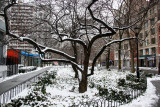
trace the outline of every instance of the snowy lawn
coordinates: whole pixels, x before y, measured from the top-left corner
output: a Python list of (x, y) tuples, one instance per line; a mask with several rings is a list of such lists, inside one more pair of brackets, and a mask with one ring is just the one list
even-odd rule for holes
[[(23, 106), (26, 104), (27, 107), (32, 105), (37, 106), (41, 106), (45, 105), (53, 107), (66, 107), (70, 106), (74, 104), (78, 105), (79, 103), (89, 101), (95, 101), (99, 99), (103, 96), (100, 96), (99, 89), (105, 89), (109, 92), (114, 90), (118, 92), (126, 90), (130, 90), (130, 88), (126, 87), (119, 86), (117, 82), (121, 79), (125, 79), (127, 75), (131, 73), (127, 72), (117, 72), (117, 70), (108, 71), (104, 69), (99, 71), (100, 70), (95, 69), (95, 74), (89, 77), (88, 80), (88, 88), (87, 92), (83, 93), (79, 93), (78, 90), (78, 80), (74, 78), (74, 73), (72, 69), (73, 68), (62, 68), (58, 69), (58, 70), (53, 67), (54, 68), (49, 70), (49, 73), (53, 73), (56, 74), (56, 77), (52, 76), (53, 77), (48, 76), (48, 77), (53, 78), (48, 80), (46, 78), (42, 80), (44, 81), (39, 82), (39, 84), (43, 84), (42, 86), (38, 85), (31, 86), (29, 89), (26, 89), (16, 97), (14, 98), (21, 98), (21, 105)], [(155, 89), (151, 83), (150, 84), (151, 79), (149, 80), (148, 81), (148, 88), (144, 95), (134, 100), (129, 105), (122, 105), (125, 107), (146, 107), (148, 106), (143, 106), (145, 102), (143, 102), (144, 97), (146, 102), (147, 100), (147, 105), (149, 105), (155, 101), (156, 101), (157, 97), (155, 93)], [(23, 102), (25, 97), (27, 97), (28, 102), (31, 98), (33, 100), (32, 101), (25, 103)], [(44, 85), (44, 82), (48, 83)], [(138, 106), (134, 105), (138, 103)]]

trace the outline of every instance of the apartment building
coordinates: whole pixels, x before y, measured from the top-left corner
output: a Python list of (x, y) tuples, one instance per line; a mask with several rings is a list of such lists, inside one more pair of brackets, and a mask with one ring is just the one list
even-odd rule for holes
[[(146, 16), (146, 18), (142, 29), (139, 35), (140, 40), (139, 47), (139, 54), (140, 52), (139, 58), (140, 66), (145, 67), (158, 67), (159, 59), (159, 50), (160, 52), (159, 43), (160, 43), (159, 40), (159, 29), (160, 13), (160, 6), (159, 8), (160, 3), (160, 2), (151, 8), (149, 10)], [(152, 2), (154, 2), (154, 0), (149, 1)]]
[[(139, 40), (139, 45), (138, 43), (139, 49), (139, 66), (144, 67), (158, 67), (159, 60), (160, 48), (160, 35), (159, 31), (160, 19), (160, 6), (159, 8), (160, 2), (158, 2), (158, 3), (150, 8), (147, 13), (145, 17), (145, 20), (142, 26), (142, 28), (138, 36)], [(121, 66), (128, 67), (130, 67), (131, 63), (131, 56), (129, 43), (130, 42), (126, 41), (122, 43), (121, 44)], [(134, 42), (133, 40), (134, 57), (134, 61), (136, 66), (137, 60), (137, 54), (136, 56), (137, 50), (136, 46), (136, 41)], [(117, 49), (116, 48), (114, 53), (115, 55), (114, 61), (115, 59), (115, 66), (118, 66), (118, 46)], [(157, 0), (151, 0), (147, 3), (153, 3)], [(130, 35), (136, 35), (131, 31), (130, 31)], [(124, 37), (126, 37), (125, 32), (123, 36)]]
[[(31, 36), (33, 27), (33, 23), (34, 19), (33, 18), (33, 6), (26, 3), (19, 2), (18, 4), (12, 7), (10, 11), (11, 15), (10, 20), (10, 29), (12, 33), (17, 34), (20, 36)], [(9, 48), (12, 49), (12, 48), (21, 50), (25, 51), (30, 52), (33, 50), (33, 46), (26, 42), (12, 41), (9, 44)]]

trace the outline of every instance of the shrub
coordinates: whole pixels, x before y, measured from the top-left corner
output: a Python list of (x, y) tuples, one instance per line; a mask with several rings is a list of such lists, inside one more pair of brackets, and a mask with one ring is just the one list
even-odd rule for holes
[(125, 86), (126, 84), (126, 80), (124, 79), (119, 79), (118, 82), (118, 86)]

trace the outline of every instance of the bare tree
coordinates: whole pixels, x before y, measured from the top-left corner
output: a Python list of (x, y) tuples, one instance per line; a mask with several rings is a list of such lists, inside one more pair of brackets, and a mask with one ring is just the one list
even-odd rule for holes
[[(83, 93), (88, 90), (87, 89), (87, 85), (88, 83), (87, 79), (89, 75), (90, 76), (94, 74), (94, 68), (95, 64), (98, 59), (102, 54), (107, 47), (114, 43), (118, 43), (127, 40), (135, 39), (135, 37), (129, 37), (110, 41), (103, 46), (102, 47), (93, 59), (92, 67), (90, 71), (88, 68), (89, 64), (89, 58), (90, 60), (93, 45), (97, 40), (103, 38), (107, 38), (112, 36), (117, 33), (116, 32), (115, 30), (123, 30), (127, 29), (136, 24), (136, 22), (132, 24), (126, 26), (118, 27), (111, 27), (108, 22), (104, 21), (100, 15), (106, 15), (104, 14), (103, 14), (99, 11), (97, 11), (99, 7), (103, 2), (96, 0), (91, 0), (90, 2), (82, 1), (76, 2), (73, 0), (59, 1), (55, 0), (54, 3), (52, 0), (53, 6), (49, 5), (53, 8), (52, 11), (47, 11), (46, 17), (42, 18), (40, 23), (44, 23), (45, 22), (50, 29), (51, 39), (56, 41), (62, 45), (71, 44), (72, 44), (72, 46), (75, 50), (72, 54), (68, 54), (68, 53), (53, 47), (54, 46), (45, 46), (45, 44), (42, 45), (42, 44), (35, 41), (35, 40), (28, 37), (21, 37), (10, 32), (9, 26), (8, 15), (7, 13), (9, 8), (16, 4), (16, 2), (12, 1), (5, 7), (4, 11), (4, 15), (6, 26), (6, 34), (18, 40), (23, 42), (26, 41), (33, 45), (37, 50), (39, 53), (41, 57), (42, 61), (56, 61), (68, 63), (72, 64), (77, 70), (79, 75), (78, 74), (79, 86), (79, 93)], [(83, 68), (80, 67), (77, 62), (76, 57), (77, 46), (78, 45), (82, 48), (84, 57)], [(43, 57), (41, 55), (48, 52), (53, 53), (62, 56), (61, 59), (54, 58), (50, 59), (46, 59)], [(43, 8), (47, 10), (47, 6)], [(74, 2), (76, 4), (76, 8), (74, 4)]]

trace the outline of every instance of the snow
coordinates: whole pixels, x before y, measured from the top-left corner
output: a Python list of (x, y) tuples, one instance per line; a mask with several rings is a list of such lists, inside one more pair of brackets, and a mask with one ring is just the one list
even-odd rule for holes
[[(97, 96), (98, 91), (96, 87), (92, 88), (88, 87), (88, 90), (84, 93), (79, 93), (78, 90), (78, 83), (79, 85), (78, 79), (75, 79), (74, 77), (74, 73), (71, 67), (67, 67), (65, 68), (61, 66), (61, 67), (56, 66), (49, 70), (48, 69), (49, 72), (53, 71), (57, 73), (56, 77), (57, 78), (53, 80), (53, 84), (46, 87), (46, 92), (51, 94), (48, 95), (50, 96), (47, 96), (49, 102), (53, 103), (52, 104), (58, 106), (56, 107), (70, 106), (73, 104), (78, 104), (82, 101), (85, 101), (83, 102), (90, 100), (92, 101), (100, 98), (101, 97)], [(108, 71), (104, 69), (100, 70), (100, 72), (97, 68), (95, 71), (95, 74), (89, 77), (88, 80), (88, 84), (89, 86), (91, 82), (98, 83), (95, 85), (100, 85), (103, 87), (115, 89), (117, 89), (117, 80), (120, 78), (125, 78), (126, 75), (130, 73), (128, 71), (122, 72), (117, 72), (117, 70), (114, 70)], [(158, 97), (155, 92), (156, 91), (154, 86), (152, 85), (151, 81), (154, 80), (160, 80), (160, 77), (156, 76), (155, 77), (147, 79), (147, 89), (145, 93), (141, 96), (134, 100), (128, 104), (123, 105), (120, 107), (149, 107), (153, 104), (158, 100)], [(31, 92), (31, 89), (26, 89), (17, 96), (14, 98), (23, 97), (27, 95), (27, 93)], [(74, 91), (71, 91), (73, 87), (75, 87)]]
[(145, 93), (144, 92), (143, 96), (141, 96), (134, 100), (128, 104), (123, 105), (120, 107), (150, 107), (157, 102), (159, 98), (156, 94), (156, 89), (151, 82), (151, 81), (156, 80), (160, 80), (160, 77), (154, 76), (156, 77), (150, 78), (148, 78), (147, 81), (147, 89)]

